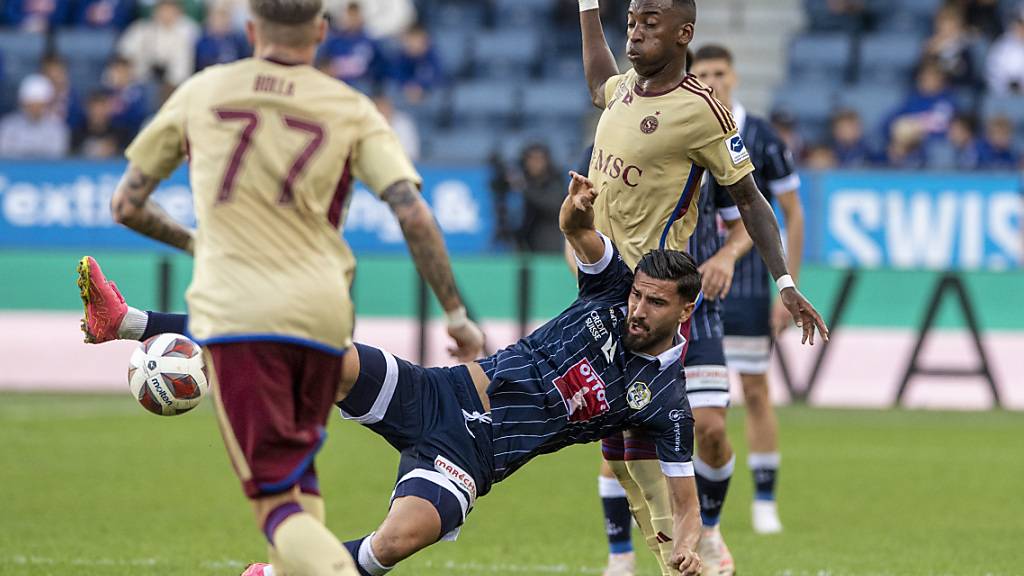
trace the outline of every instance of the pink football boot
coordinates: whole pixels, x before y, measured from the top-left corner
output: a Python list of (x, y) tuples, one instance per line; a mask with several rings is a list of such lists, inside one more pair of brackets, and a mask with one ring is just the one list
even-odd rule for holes
[(114, 283), (106, 280), (98, 263), (90, 256), (84, 256), (78, 264), (78, 285), (84, 308), (84, 318), (81, 324), (86, 343), (100, 343), (118, 339), (118, 331), (128, 309), (127, 304)]

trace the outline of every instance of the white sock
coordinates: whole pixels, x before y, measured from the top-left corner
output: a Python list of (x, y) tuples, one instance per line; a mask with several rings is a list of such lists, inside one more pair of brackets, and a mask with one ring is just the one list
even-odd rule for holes
[(603, 476), (599, 476), (599, 496), (602, 498), (626, 498), (627, 496), (626, 490), (616, 478), (608, 478)]
[(779, 469), (781, 461), (781, 456), (779, 452), (761, 453), (752, 453), (754, 452), (748, 454), (748, 467), (752, 469)]
[(358, 552), (357, 562), (362, 568), (373, 576), (383, 576), (392, 570), (395, 566), (385, 566), (377, 560), (372, 550), (372, 541), (375, 531), (365, 538), (361, 543)]
[(129, 305), (127, 312), (122, 320), (118, 330), (118, 338), (125, 340), (140, 340), (148, 324), (148, 314)]
[(263, 576), (276, 576), (275, 573), (274, 569), (272, 565), (269, 565), (265, 567), (263, 572)]

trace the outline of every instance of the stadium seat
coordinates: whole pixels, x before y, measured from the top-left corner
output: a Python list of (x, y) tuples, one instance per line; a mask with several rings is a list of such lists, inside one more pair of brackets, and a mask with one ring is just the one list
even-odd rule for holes
[(788, 84), (777, 91), (773, 110), (786, 112), (803, 122), (819, 123), (828, 121), (833, 111), (836, 99), (836, 93), (834, 89), (812, 83), (806, 84), (799, 83), (795, 84)]
[(880, 133), (883, 123), (889, 114), (902, 103), (905, 94), (903, 89), (897, 86), (881, 85), (876, 85), (872, 83), (863, 83), (841, 91), (838, 100), (839, 106), (857, 111), (860, 116), (865, 134), (873, 134)]
[(493, 0), (497, 10), (498, 19), (503, 25), (524, 26), (534, 25), (541, 19), (548, 19), (555, 3), (550, 0)]
[(102, 64), (106, 62), (114, 52), (117, 39), (116, 32), (109, 30), (75, 29), (62, 30), (56, 35), (55, 42), (57, 53), (69, 62), (69, 65), (87, 62), (89, 63), (98, 62)]
[(922, 19), (930, 23), (934, 15), (945, 2), (942, 0), (900, 0), (892, 4), (898, 4), (898, 9), (900, 12), (907, 13), (918, 19)]
[(998, 116), (1005, 116), (1011, 119), (1017, 126), (1018, 130), (1024, 127), (1024, 96), (1005, 96), (989, 95), (985, 97), (982, 106), (982, 113), (985, 120)]
[(525, 77), (529, 75), (540, 54), (540, 35), (536, 29), (516, 29), (508, 28), (493, 32), (478, 34), (474, 40), (474, 54), (477, 72), (482, 75), (493, 77)]
[(852, 43), (847, 35), (839, 33), (815, 34), (797, 36), (790, 46), (789, 54), (791, 71), (794, 80), (809, 77), (827, 77), (837, 79), (844, 78), (851, 59)]
[(501, 81), (478, 81), (462, 83), (456, 86), (453, 97), (453, 106), (455, 118), (457, 122), (464, 118), (508, 118), (518, 113), (518, 104), (519, 98), (518, 89), (514, 84)]
[(467, 70), (471, 45), (469, 35), (456, 31), (446, 32), (442, 34), (438, 34), (432, 37), (432, 42), (437, 52), (445, 71), (455, 77), (463, 76)]
[(9, 80), (18, 81), (25, 76), (38, 70), (40, 60), (43, 55), (45, 46), (45, 37), (40, 34), (9, 30), (1, 30), (0, 35), (0, 52), (5, 57), (4, 66), (5, 77)]
[(524, 93), (523, 112), (530, 117), (560, 117), (577, 118), (585, 113), (591, 106), (589, 94), (585, 82), (551, 80), (539, 83), (531, 83), (524, 87)]
[(484, 163), (496, 149), (496, 143), (494, 133), (489, 131), (468, 129), (437, 131), (432, 134), (423, 149), (422, 154), (424, 159), (440, 163)]
[(864, 37), (861, 44), (859, 81), (863, 82), (868, 81), (876, 84), (905, 81), (912, 76), (912, 72), (920, 57), (923, 44), (922, 38), (915, 34), (897, 33), (871, 35)]

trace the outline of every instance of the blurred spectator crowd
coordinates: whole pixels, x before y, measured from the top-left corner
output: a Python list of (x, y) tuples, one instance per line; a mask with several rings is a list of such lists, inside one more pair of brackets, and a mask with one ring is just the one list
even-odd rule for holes
[(1024, 141), (1024, 3), (1016, 0), (805, 0), (809, 29), (791, 41), (788, 81), (777, 90), (773, 121), (808, 167), (823, 169), (877, 167), (904, 169), (998, 170), (1021, 168)]

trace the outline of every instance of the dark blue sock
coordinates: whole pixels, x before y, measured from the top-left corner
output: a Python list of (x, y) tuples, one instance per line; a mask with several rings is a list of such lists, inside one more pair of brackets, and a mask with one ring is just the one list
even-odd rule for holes
[(147, 311), (148, 320), (145, 330), (139, 340), (144, 341), (156, 335), (167, 333), (173, 333), (186, 335), (188, 323), (188, 316), (183, 314), (171, 314), (149, 311)]
[(358, 539), (344, 542), (344, 545), (352, 557), (360, 576), (371, 576), (371, 574), (362, 567), (359, 562), (359, 549), (365, 537)]
[(599, 477), (599, 493), (601, 497), (604, 514), (606, 533), (611, 554), (630, 553), (633, 549), (631, 537), (632, 517), (624, 490), (615, 478)]
[(758, 500), (775, 501), (775, 488), (778, 472), (778, 468), (758, 468), (751, 470), (755, 485), (755, 498)]
[(712, 468), (698, 458), (694, 456), (694, 464), (697, 488), (699, 493), (702, 522), (704, 526), (709, 527), (718, 525), (734, 467), (735, 455), (722, 468)]

